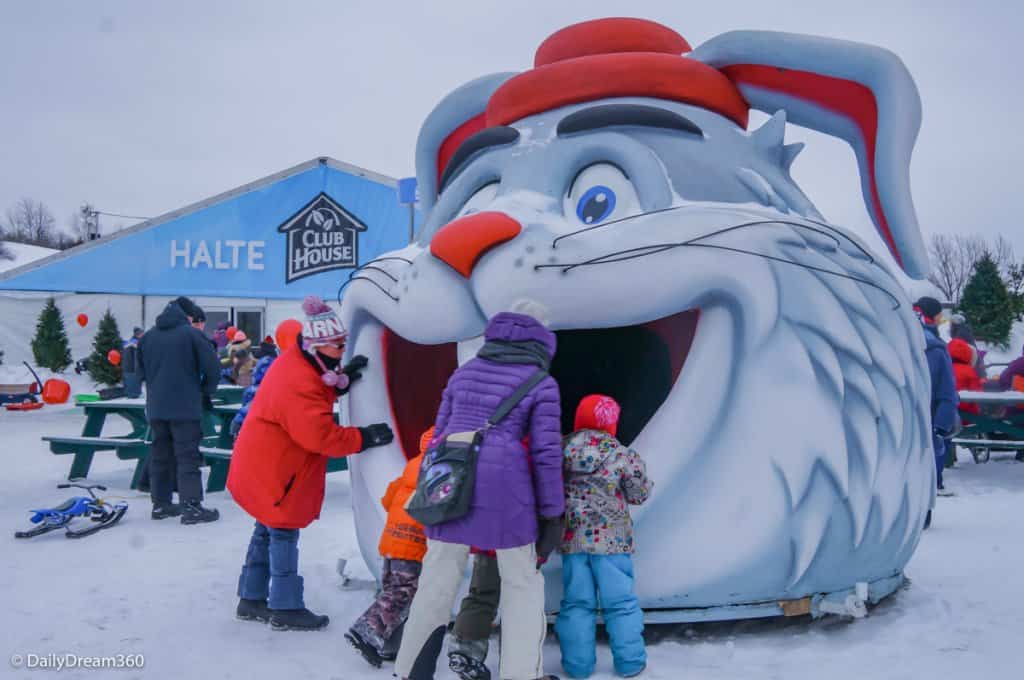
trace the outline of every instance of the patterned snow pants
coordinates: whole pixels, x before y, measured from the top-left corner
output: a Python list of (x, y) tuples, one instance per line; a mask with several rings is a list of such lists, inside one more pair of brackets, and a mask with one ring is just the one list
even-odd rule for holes
[(380, 654), (397, 649), (398, 645), (391, 641), (392, 636), (402, 627), (408, 616), (411, 604), (417, 589), (422, 563), (413, 561), (385, 558), (382, 570), (382, 588), (376, 599), (352, 626), (354, 631)]

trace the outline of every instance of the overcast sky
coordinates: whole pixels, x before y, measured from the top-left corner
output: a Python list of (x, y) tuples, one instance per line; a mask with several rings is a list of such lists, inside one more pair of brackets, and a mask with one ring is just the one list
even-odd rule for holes
[[(173, 0), (169, 2), (0, 0), (0, 213), (24, 195), (46, 202), (63, 226), (83, 200), (109, 212), (155, 216), (317, 156), (326, 155), (396, 177), (413, 175), (413, 148), (420, 123), (439, 98), (465, 81), (486, 73), (528, 68), (538, 42), (558, 28), (590, 17), (632, 15), (658, 20), (681, 32), (694, 46), (720, 33), (739, 28), (782, 30), (843, 38), (885, 46), (900, 55), (919, 84), (924, 121), (911, 170), (915, 201), (924, 232), (1005, 233), (1024, 256), (1024, 230), (1016, 207), (1022, 187), (1020, 118), (1024, 64), (1018, 44), (1024, 32), (1022, 3), (1002, 0), (954, 1), (860, 0), (598, 1), (349, 2)], [(827, 217), (875, 240), (862, 202), (852, 153), (844, 143), (791, 127), (788, 141), (810, 141), (793, 174)]]

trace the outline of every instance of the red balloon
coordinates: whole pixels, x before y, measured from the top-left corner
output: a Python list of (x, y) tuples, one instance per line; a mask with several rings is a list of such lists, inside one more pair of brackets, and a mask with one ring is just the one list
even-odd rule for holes
[(89, 318), (85, 313), (81, 313), (77, 315), (76, 320), (80, 327), (85, 327), (88, 323)]
[(118, 350), (114, 349), (108, 352), (107, 357), (108, 360), (112, 365), (117, 366), (121, 363), (121, 354)]
[(226, 329), (226, 336), (229, 341), (233, 341), (235, 336), (238, 331), (237, 327), (231, 326)]
[(298, 334), (302, 332), (302, 326), (301, 322), (295, 319), (288, 319), (278, 324), (275, 334), (275, 339), (278, 346), (282, 351), (290, 349), (296, 342)]

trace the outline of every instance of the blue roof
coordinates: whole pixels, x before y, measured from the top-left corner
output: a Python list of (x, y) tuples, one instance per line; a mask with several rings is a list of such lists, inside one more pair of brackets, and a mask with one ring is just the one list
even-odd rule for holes
[(409, 206), (399, 204), (395, 179), (326, 158), (318, 158), (106, 237), (0, 274), (0, 290), (63, 291), (98, 293), (243, 297), (296, 299), (312, 293), (331, 299), (354, 268), (385, 252), (406, 246), (409, 239)]

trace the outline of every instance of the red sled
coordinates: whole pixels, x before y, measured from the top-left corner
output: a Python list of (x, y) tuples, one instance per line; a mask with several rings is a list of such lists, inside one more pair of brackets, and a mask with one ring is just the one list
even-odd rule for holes
[(7, 411), (28, 411), (42, 409), (45, 403), (39, 402), (24, 402), (22, 403), (12, 403), (4, 405)]

